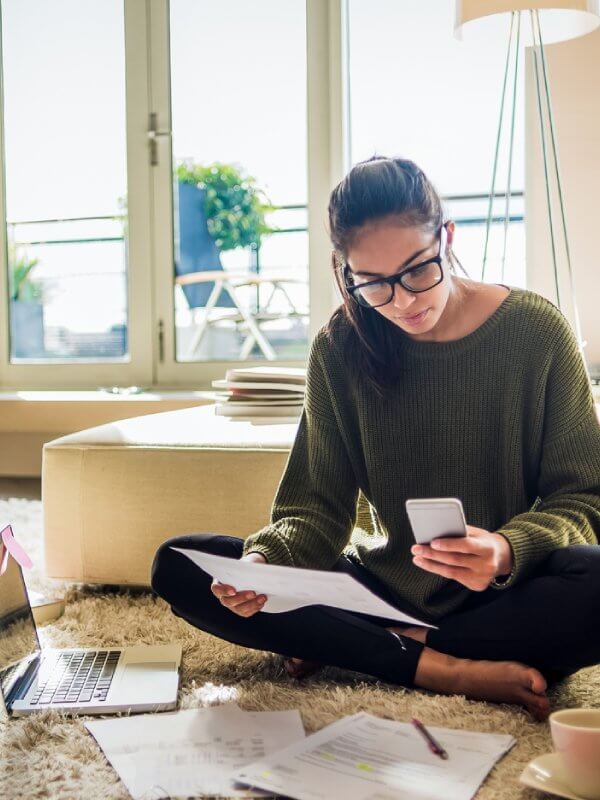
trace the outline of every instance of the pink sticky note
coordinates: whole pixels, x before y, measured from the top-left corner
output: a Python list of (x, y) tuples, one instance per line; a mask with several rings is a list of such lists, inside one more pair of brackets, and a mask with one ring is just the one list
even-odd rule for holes
[(0, 536), (4, 547), (4, 552), (0, 564), (0, 575), (6, 570), (6, 562), (8, 552), (17, 562), (21, 567), (29, 569), (33, 568), (33, 562), (15, 538), (10, 523), (1, 530)]

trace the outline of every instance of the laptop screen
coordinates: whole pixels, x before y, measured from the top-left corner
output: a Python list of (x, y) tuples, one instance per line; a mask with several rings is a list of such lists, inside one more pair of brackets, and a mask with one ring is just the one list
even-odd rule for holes
[(40, 646), (20, 565), (9, 555), (6, 571), (0, 577), (0, 685), (2, 700), (5, 700), (15, 682), (30, 661), (32, 656), (40, 653)]

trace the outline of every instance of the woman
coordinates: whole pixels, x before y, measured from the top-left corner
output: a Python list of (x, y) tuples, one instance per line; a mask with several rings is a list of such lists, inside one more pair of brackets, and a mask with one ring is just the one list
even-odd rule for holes
[[(152, 588), (171, 604), (173, 612), (197, 627), (237, 644), (283, 654), (288, 672), (301, 677), (325, 663), (355, 670), (401, 685), (523, 705), (539, 720), (548, 716), (547, 682), (600, 661), (600, 549), (595, 546), (600, 535), (600, 430), (586, 369), (570, 326), (559, 310), (538, 294), (515, 287), (487, 284), (456, 276), (452, 246), (456, 225), (445, 220), (441, 199), (423, 172), (409, 160), (376, 157), (357, 164), (331, 194), (329, 212), (332, 264), (344, 301), (312, 341), (308, 361), (306, 398), (297, 434), (272, 507), (271, 523), (247, 538), (204, 534), (176, 537), (161, 545), (152, 569)], [(394, 621), (317, 605), (282, 613), (260, 613), (266, 596), (220, 584), (172, 549), (173, 545), (254, 561), (346, 572), (401, 610), (438, 626), (434, 629), (400, 626)], [(468, 536), (415, 545), (404, 504), (405, 498), (460, 497), (466, 514)]]

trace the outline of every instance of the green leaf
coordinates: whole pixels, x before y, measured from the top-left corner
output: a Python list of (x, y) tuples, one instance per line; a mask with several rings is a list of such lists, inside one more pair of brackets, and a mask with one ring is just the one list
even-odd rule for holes
[(244, 175), (237, 165), (218, 162), (206, 165), (196, 164), (188, 160), (178, 164), (175, 169), (175, 176), (179, 182), (193, 184), (205, 190), (204, 207), (208, 231), (220, 250), (224, 251), (238, 247), (257, 246), (262, 235), (270, 233), (273, 229), (266, 224), (265, 213), (276, 209), (268, 202), (263, 202), (264, 192), (256, 184), (254, 176)]

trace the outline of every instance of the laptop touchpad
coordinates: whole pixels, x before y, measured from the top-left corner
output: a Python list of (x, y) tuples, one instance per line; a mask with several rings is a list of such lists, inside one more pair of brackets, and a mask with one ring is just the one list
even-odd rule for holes
[(170, 672), (178, 670), (175, 662), (138, 662), (136, 663), (126, 663), (126, 674), (129, 675), (143, 676), (149, 673)]
[(126, 693), (126, 702), (137, 702), (149, 700), (153, 702), (159, 702), (166, 694), (169, 698), (177, 692), (178, 675), (177, 664), (173, 662), (139, 662), (127, 664), (118, 687), (119, 694)]

